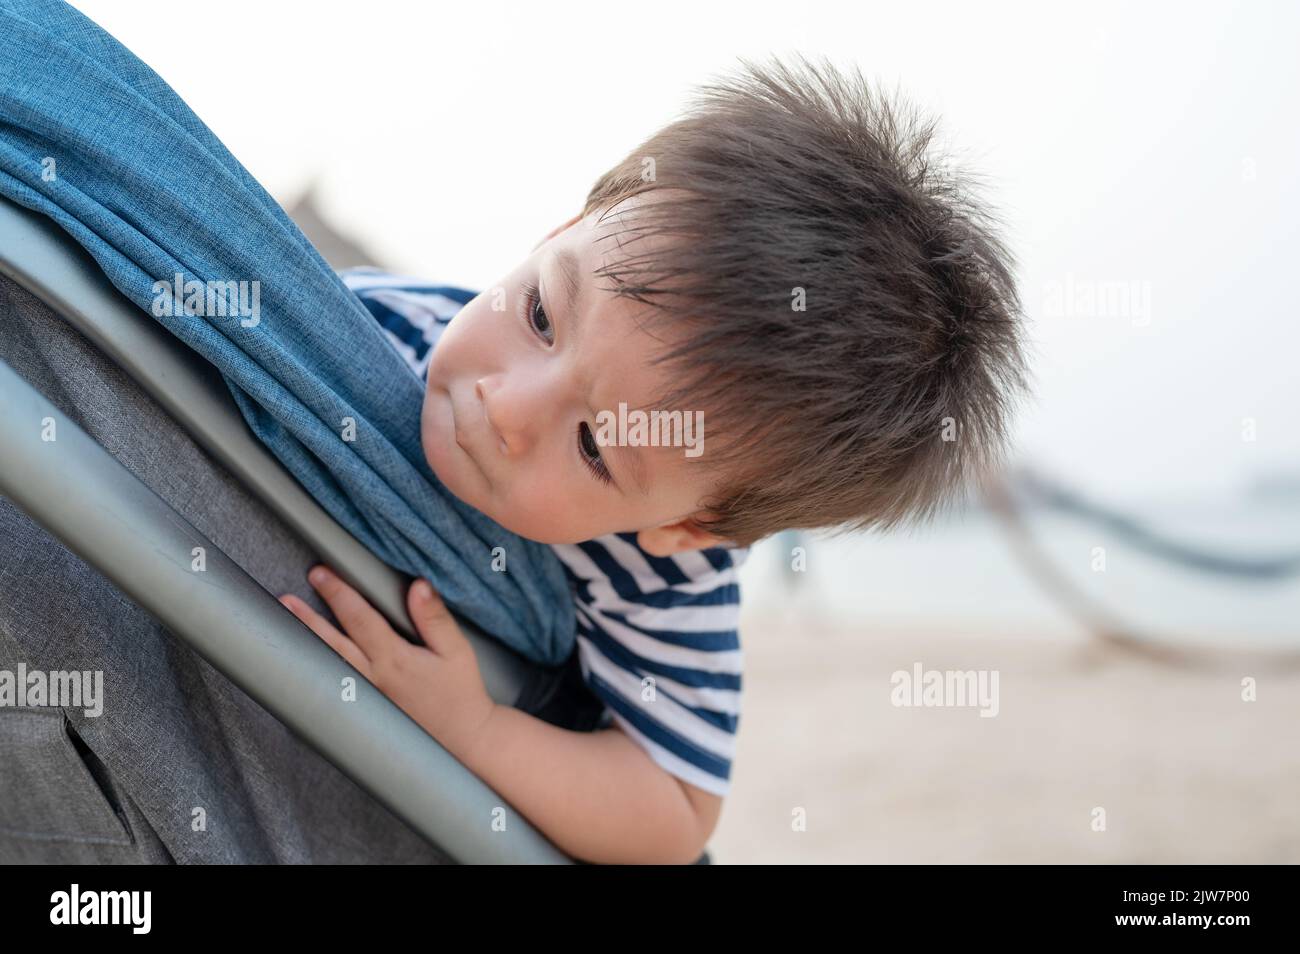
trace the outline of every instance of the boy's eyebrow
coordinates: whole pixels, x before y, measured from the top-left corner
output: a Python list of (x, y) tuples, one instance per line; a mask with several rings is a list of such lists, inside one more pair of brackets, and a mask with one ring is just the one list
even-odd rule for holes
[[(553, 258), (563, 280), (562, 311), (572, 327), (576, 325), (584, 292), (581, 279), (581, 267), (577, 254), (569, 248), (560, 248), (554, 254)], [(618, 458), (624, 462), (621, 469), (630, 473), (642, 494), (648, 494), (644, 458), (636, 446), (610, 445), (619, 449)]]
[(579, 309), (581, 302), (583, 289), (580, 275), (580, 266), (577, 255), (571, 249), (561, 248), (555, 254), (555, 260), (564, 281), (564, 306), (563, 310), (565, 314), (571, 316)]
[(615, 444), (610, 446), (617, 447), (619, 451), (619, 458), (625, 462), (625, 469), (631, 473), (638, 487), (643, 495), (648, 494), (649, 490), (645, 477), (644, 460), (639, 448), (634, 445)]

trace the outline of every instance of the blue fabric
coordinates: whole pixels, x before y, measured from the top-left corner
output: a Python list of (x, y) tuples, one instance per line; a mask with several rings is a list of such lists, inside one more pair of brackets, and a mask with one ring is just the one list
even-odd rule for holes
[[(54, 0), (0, 0), (0, 194), (55, 221), (91, 254), (118, 290), (220, 370), (250, 427), (323, 507), (380, 558), (403, 571), (432, 579), (450, 606), (533, 661), (557, 665), (575, 645), (574, 603), (563, 570), (550, 549), (513, 535), (451, 495), (428, 469), (420, 444), (421, 382), (394, 351), (363, 307), (274, 201), (169, 87), (135, 56), (78, 11)], [(167, 292), (178, 272), (186, 282), (250, 282), (241, 316), (216, 316), (212, 298), (188, 299), (200, 314), (188, 314)], [(493, 572), (492, 550), (504, 548), (506, 572)]]

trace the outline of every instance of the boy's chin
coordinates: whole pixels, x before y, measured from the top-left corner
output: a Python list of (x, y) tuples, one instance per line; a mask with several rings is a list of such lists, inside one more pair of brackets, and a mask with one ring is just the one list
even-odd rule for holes
[(441, 485), (460, 501), (476, 509), (483, 510), (482, 503), (478, 500), (470, 479), (473, 475), (464, 472), (468, 462), (451, 460), (456, 449), (454, 444), (449, 448), (442, 444), (431, 442), (425, 445), (425, 459)]
[(465, 451), (456, 444), (454, 431), (443, 432), (436, 405), (433, 409), (426, 407), (422, 428), (422, 443), (426, 463), (444, 488), (464, 504), (477, 510), (511, 533), (536, 543), (557, 545), (578, 543), (590, 538), (559, 533), (547, 520), (538, 521), (516, 512), (501, 512), (493, 504), (489, 487), (485, 483), (486, 477)]
[(426, 443), (424, 450), (427, 463), (443, 487), (465, 505), (473, 508), (491, 519), (505, 529), (519, 536), (542, 543), (554, 542), (535, 538), (528, 531), (537, 529), (521, 525), (508, 514), (497, 513), (480, 482), (484, 479), (475, 466), (453, 442), (449, 446), (434, 439)]

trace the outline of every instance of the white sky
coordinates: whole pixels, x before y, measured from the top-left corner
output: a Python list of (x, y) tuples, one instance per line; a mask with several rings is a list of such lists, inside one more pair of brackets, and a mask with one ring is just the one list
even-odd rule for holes
[[(331, 3), (78, 0), (74, 2), (166, 78), (274, 195), (287, 202), (315, 180), (328, 215), (396, 265), (417, 274), (477, 288), (493, 283), (552, 226), (576, 211), (594, 177), (674, 114), (692, 86), (744, 56), (803, 51), (854, 64), (941, 115), (946, 137), (987, 180), (1016, 252), (1035, 345), (1037, 401), (1020, 419), (1020, 455), (1107, 497), (1174, 498), (1237, 492), (1255, 472), (1300, 474), (1300, 324), (1294, 289), (1300, 246), (1298, 4), (1123, 4), (681, 3)], [(1132, 283), (1150, 294), (1149, 317), (1052, 315), (1049, 298), (1068, 278), (1075, 283)], [(1243, 418), (1255, 418), (1256, 441), (1242, 441)]]

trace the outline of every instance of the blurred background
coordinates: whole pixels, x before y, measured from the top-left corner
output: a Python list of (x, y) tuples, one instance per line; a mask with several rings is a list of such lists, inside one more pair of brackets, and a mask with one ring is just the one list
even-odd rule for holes
[[(853, 66), (940, 117), (944, 147), (981, 178), (1016, 253), (1032, 343), (1036, 394), (1019, 419), (1014, 464), (998, 490), (927, 527), (893, 535), (783, 536), (756, 546), (743, 570), (745, 697), (732, 790), (711, 849), (717, 862), (1300, 862), (1300, 397), (1300, 323), (1293, 288), (1299, 249), (1298, 7), (1290, 3), (1040, 4), (531, 4), (303, 3), (74, 0), (168, 81), (294, 216), (336, 267), (366, 263), (474, 288), (492, 285), (550, 229), (577, 211), (593, 179), (676, 113), (693, 87), (745, 57), (804, 52)], [(895, 707), (890, 675), (922, 669), (997, 672), (1001, 699), (994, 719), (966, 707)]]

